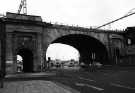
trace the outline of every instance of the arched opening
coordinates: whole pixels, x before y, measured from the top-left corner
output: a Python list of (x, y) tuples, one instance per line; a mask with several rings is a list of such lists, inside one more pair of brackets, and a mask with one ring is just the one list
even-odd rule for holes
[(25, 73), (29, 72), (33, 72), (33, 55), (32, 51), (26, 48), (22, 48), (17, 51), (17, 55), (20, 55), (22, 58), (22, 72), (27, 72)]
[(106, 48), (104, 44), (98, 40), (93, 37), (87, 35), (79, 34), (72, 34), (64, 36), (63, 36), (59, 38), (58, 38), (51, 43), (60, 43), (70, 45), (72, 46), (78, 50), (80, 54), (80, 57), (79, 62), (83, 62), (85, 64), (89, 64), (95, 61), (101, 63), (102, 65), (111, 64), (110, 62), (109, 64), (108, 57), (108, 53)]
[(79, 64), (80, 54), (78, 50), (72, 46), (66, 44), (58, 43), (52, 43), (52, 45), (51, 43), (47, 49), (46, 56), (47, 63), (48, 61), (48, 60), (52, 62), (50, 64), (52, 65), (49, 67), (57, 68), (55, 67), (60, 68), (70, 68), (68, 67), (76, 68)]
[(46, 55), (46, 60), (47, 60), (49, 56), (50, 58), (55, 60), (56, 59), (65, 60), (69, 60), (74, 59), (75, 60), (79, 60), (79, 55), (80, 55), (78, 50), (73, 47), (69, 45), (58, 43), (52, 43), (54, 44), (50, 44), (47, 50)]
[(17, 72), (22, 72), (23, 70), (23, 59), (21, 55), (17, 55)]

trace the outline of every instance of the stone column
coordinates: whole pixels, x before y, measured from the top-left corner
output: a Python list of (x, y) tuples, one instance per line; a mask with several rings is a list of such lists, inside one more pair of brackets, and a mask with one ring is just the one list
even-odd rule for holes
[(14, 58), (13, 53), (13, 47), (12, 34), (7, 33), (6, 46), (6, 72), (9, 73), (13, 73), (14, 71), (14, 67), (13, 64), (14, 66), (14, 61), (13, 56)]

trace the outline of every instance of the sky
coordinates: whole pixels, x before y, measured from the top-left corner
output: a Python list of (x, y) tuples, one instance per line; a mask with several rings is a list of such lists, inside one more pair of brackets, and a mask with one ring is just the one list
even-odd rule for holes
[[(97, 27), (102, 25), (106, 23), (121, 17), (127, 14), (130, 10), (135, 8), (135, 0), (27, 0), (27, 5), (28, 15), (37, 15), (42, 17), (45, 22), (50, 22), (55, 23), (68, 25), (72, 25), (76, 26), (76, 25), (84, 27)], [(19, 7), (21, 0), (2, 0), (0, 4), (0, 13), (4, 14), (7, 12), (11, 12), (16, 13)], [(114, 23), (109, 26), (104, 27), (110, 29), (124, 29), (129, 26), (135, 26), (135, 20), (132, 19), (135, 19), (135, 15), (133, 15), (129, 17)]]
[(17, 61), (23, 61), (23, 58), (19, 55), (17, 55)]
[(51, 57), (51, 60), (59, 59), (65, 61), (65, 60), (69, 60), (73, 59), (77, 61), (79, 61), (80, 54), (79, 54), (78, 50), (71, 46), (63, 44), (57, 43), (53, 43), (55, 44), (50, 44), (50, 45), (47, 50), (46, 55), (46, 59), (49, 57)]
[[(97, 27), (116, 19), (121, 17), (125, 15), (133, 9), (132, 13), (133, 12), (135, 12), (135, 0), (27, 0), (27, 14), (30, 15), (34, 15), (41, 16), (44, 22), (50, 22), (60, 24), (77, 26), (86, 27)], [(71, 56), (70, 55), (76, 59), (80, 56), (79, 55), (74, 48), (74, 52), (71, 52), (71, 51), (73, 48), (65, 46), (62, 47), (66, 48), (62, 50), (68, 50), (63, 52), (58, 51), (56, 50), (62, 49), (61, 45), (56, 45), (55, 47), (51, 46), (51, 47), (49, 54), (57, 56), (57, 58), (61, 57), (61, 56), (66, 54), (66, 58), (64, 56), (60, 59), (67, 59)], [(0, 14), (6, 14), (6, 12), (10, 12), (17, 13), (21, 0), (1, 0), (0, 7)], [(104, 29), (115, 29), (122, 30), (127, 28), (125, 27), (134, 26), (135, 26), (135, 14), (133, 15), (128, 17), (124, 19), (114, 23), (108, 26), (101, 28)], [(70, 49), (70, 53), (69, 52)]]

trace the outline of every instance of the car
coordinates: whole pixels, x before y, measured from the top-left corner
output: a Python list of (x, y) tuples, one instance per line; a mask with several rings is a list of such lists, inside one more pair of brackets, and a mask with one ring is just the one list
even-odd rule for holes
[(60, 67), (62, 65), (58, 62), (56, 62), (55, 66), (58, 67)]
[(72, 63), (71, 61), (68, 66), (71, 67), (75, 66), (74, 65), (73, 61)]
[(103, 65), (99, 62), (93, 62), (93, 65), (97, 67), (98, 68), (99, 68)]

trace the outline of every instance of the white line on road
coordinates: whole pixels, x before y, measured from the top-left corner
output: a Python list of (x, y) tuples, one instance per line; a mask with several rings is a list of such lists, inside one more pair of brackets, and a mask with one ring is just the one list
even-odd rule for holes
[(86, 80), (92, 82), (90, 81), (95, 82), (97, 81), (94, 80), (81, 77), (79, 77), (79, 79)]
[(87, 83), (87, 86), (95, 89), (99, 91), (103, 91), (105, 89), (97, 87), (92, 85), (88, 85)]
[(124, 88), (128, 89), (135, 90), (135, 88), (128, 86), (123, 85), (114, 83), (111, 83), (112, 86)]
[(75, 83), (76, 86), (85, 86), (95, 89), (99, 91), (103, 91), (105, 89), (91, 85), (83, 83)]

